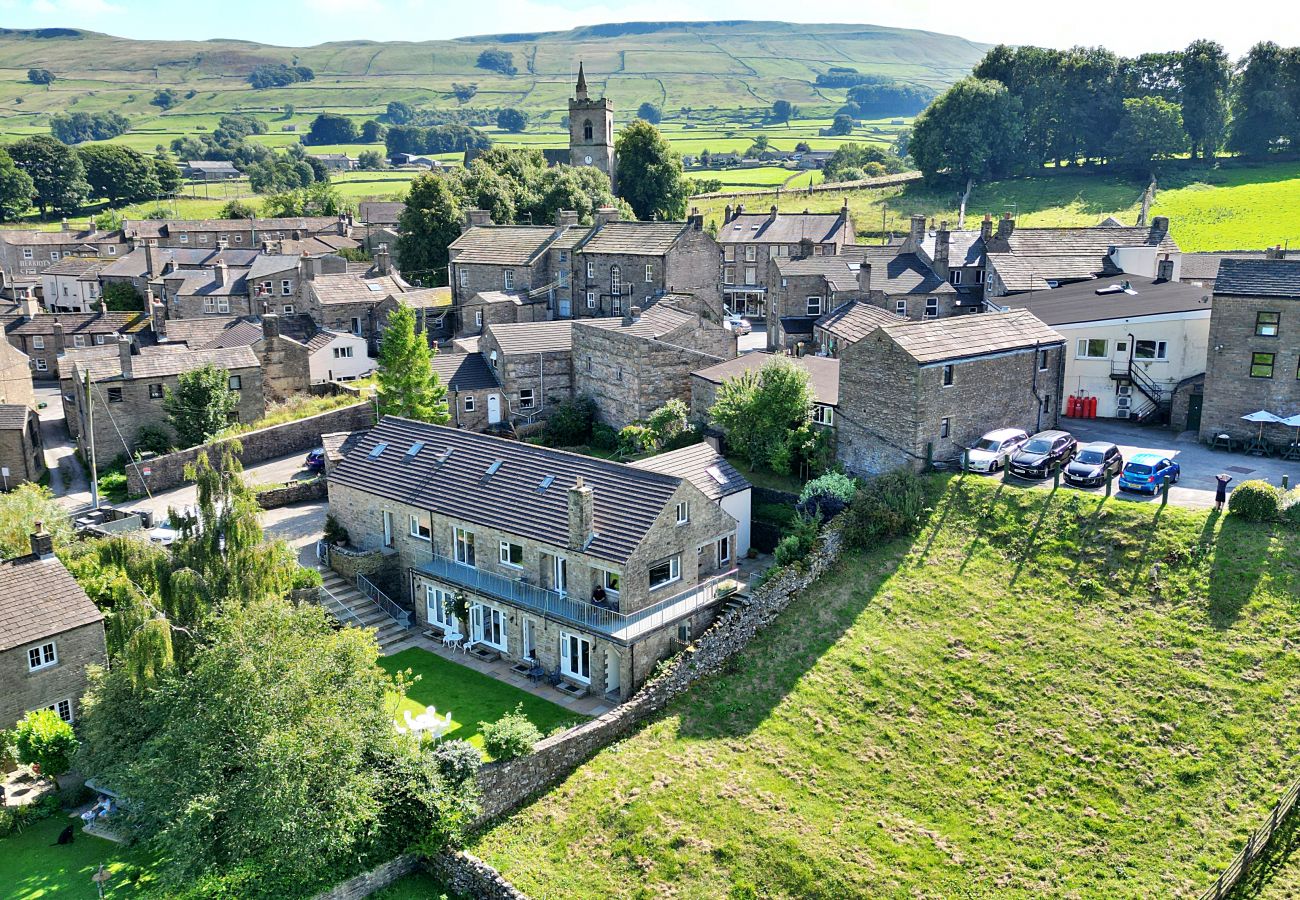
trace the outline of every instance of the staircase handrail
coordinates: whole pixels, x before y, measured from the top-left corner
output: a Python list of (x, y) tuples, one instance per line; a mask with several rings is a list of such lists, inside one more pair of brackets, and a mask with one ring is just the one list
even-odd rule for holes
[(392, 600), (369, 579), (364, 574), (358, 573), (356, 577), (357, 586), (361, 593), (373, 600), (380, 608), (402, 628), (409, 628), (411, 623), (410, 613)]

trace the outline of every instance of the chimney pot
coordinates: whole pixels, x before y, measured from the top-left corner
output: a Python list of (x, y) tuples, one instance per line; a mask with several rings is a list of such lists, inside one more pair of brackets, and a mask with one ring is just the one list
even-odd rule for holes
[(61, 221), (61, 229), (63, 232), (67, 232), (71, 230), (71, 226), (67, 217), (63, 217)]

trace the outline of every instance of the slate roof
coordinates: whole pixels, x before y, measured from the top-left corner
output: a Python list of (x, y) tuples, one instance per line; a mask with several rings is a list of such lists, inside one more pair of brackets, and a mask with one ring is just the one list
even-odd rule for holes
[(841, 253), (832, 255), (814, 255), (802, 258), (777, 258), (777, 269), (780, 276), (823, 275), (836, 292), (852, 292), (858, 289), (858, 271), (863, 260), (871, 264), (871, 287), (889, 294), (954, 294), (954, 288), (935, 273), (928, 263), (915, 253), (900, 254), (896, 246), (848, 245), (841, 248)]
[(113, 261), (96, 257), (67, 257), (57, 263), (46, 268), (42, 274), (57, 275), (78, 276), (80, 280), (96, 280), (100, 271), (110, 265)]
[(218, 260), (225, 260), (228, 266), (243, 267), (254, 265), (263, 255), (258, 250), (231, 248), (226, 249), (171, 247), (155, 247), (155, 261), (158, 271), (150, 274), (146, 270), (146, 250), (137, 249), (111, 262), (99, 272), (103, 276), (130, 277), (141, 277), (147, 274), (160, 275), (163, 267), (168, 261), (172, 262), (180, 269), (191, 269), (214, 266)]
[(692, 372), (692, 375), (714, 384), (720, 384), (747, 371), (757, 371), (771, 361), (784, 358), (808, 372), (815, 402), (822, 405), (837, 406), (839, 398), (839, 381), (840, 361), (836, 358), (807, 355), (800, 357), (790, 357), (764, 352), (750, 352), (729, 360)]
[(570, 351), (572, 346), (572, 329), (573, 323), (570, 319), (548, 322), (495, 324), (486, 326), (485, 332), (490, 332), (504, 354), (532, 353), (556, 351)]
[(1014, 292), (1047, 288), (1047, 280), (1082, 280), (1114, 272), (1107, 260), (1112, 247), (1156, 247), (1162, 252), (1176, 253), (1180, 250), (1169, 233), (1145, 227), (1100, 225), (1090, 227), (1026, 229), (1017, 229), (1007, 238), (992, 237), (986, 244), (989, 267), (995, 270), (1008, 291)]
[(257, 281), (267, 276), (289, 271), (297, 272), (300, 262), (300, 256), (296, 254), (268, 254), (259, 252), (250, 264), (247, 276), (249, 280)]
[(642, 311), (641, 316), (629, 325), (623, 325), (623, 317), (605, 317), (574, 320), (578, 324), (610, 330), (618, 330), (641, 337), (656, 338), (697, 320), (695, 315), (660, 304), (655, 304)]
[(205, 350), (238, 347), (249, 347), (263, 339), (263, 329), (260, 323), (246, 320), (240, 320), (224, 330), (201, 348)]
[(1063, 343), (1063, 337), (1025, 310), (1015, 310), (1004, 313), (989, 313), (917, 322), (909, 321), (882, 326), (878, 330), (883, 332), (905, 352), (921, 365)]
[[(238, 370), (259, 367), (260, 363), (251, 348), (247, 346), (225, 348), (201, 349), (179, 352), (169, 347), (152, 347), (137, 355), (131, 356), (132, 380), (167, 377), (196, 369), (208, 364), (227, 370)], [(119, 354), (104, 354), (78, 363), (78, 368), (83, 371), (90, 370), (94, 382), (123, 379)]]
[(306, 283), (319, 302), (324, 305), (339, 303), (371, 302), (378, 303), (391, 294), (402, 294), (406, 286), (392, 276), (367, 277), (355, 272), (337, 274), (321, 274)]
[(163, 281), (167, 283), (179, 282), (174, 292), (179, 296), (247, 296), (249, 292), (247, 276), (249, 270), (245, 268), (227, 267), (223, 280), (218, 284), (215, 269), (181, 269), (162, 277)]
[(45, 246), (53, 244), (62, 245), (81, 244), (89, 242), (98, 243), (121, 243), (123, 239), (123, 231), (105, 231), (85, 229), (64, 231), (51, 231), (16, 229), (0, 229), (0, 242), (16, 245), (32, 246), (34, 245)]
[(366, 429), (347, 432), (341, 432), (321, 433), (322, 447), (325, 451), (328, 458), (334, 461), (340, 460), (352, 451), (366, 433)]
[(0, 651), (8, 650), (81, 627), (103, 621), (103, 615), (57, 558), (42, 559), (30, 554), (0, 563)]
[(450, 307), (452, 302), (451, 290), (450, 286), (429, 288), (407, 291), (399, 294), (391, 295), (396, 302), (414, 309), (440, 309)]
[(18, 404), (0, 404), (0, 430), (20, 430), (25, 428), (31, 411), (26, 405)]
[(182, 342), (194, 349), (201, 348), (213, 340), (227, 328), (237, 321), (237, 317), (202, 317), (191, 319), (170, 319), (165, 322), (165, 338), (167, 342)]
[(49, 335), (53, 333), (53, 325), (56, 320), (63, 326), (65, 335), (107, 333), (137, 333), (151, 326), (151, 318), (142, 312), (123, 312), (39, 314), (34, 317), (20, 321), (7, 333), (23, 335)]
[(879, 326), (906, 321), (904, 317), (861, 300), (854, 300), (823, 316), (816, 321), (816, 326), (828, 332), (833, 336), (845, 343), (854, 343), (864, 338)]
[[(594, 536), (585, 552), (611, 562), (624, 562), (636, 550), (683, 480), (623, 464), (472, 432), (387, 416), (371, 429), (333, 471), (328, 481), (454, 518), (559, 547), (567, 546), (569, 539), (568, 492), (579, 478), (593, 489)], [(419, 441), (424, 444), (413, 457), (407, 451)], [(381, 443), (387, 446), (373, 459), (371, 452)], [(488, 475), (489, 465), (502, 463), (495, 473)], [(543, 480), (550, 475), (554, 480), (542, 490)]]
[(1285, 260), (1260, 259), (1251, 260), (1224, 259), (1220, 264), (1214, 290), (1215, 295), (1228, 295), (1300, 299), (1300, 260), (1295, 259)]
[(632, 462), (634, 467), (684, 478), (689, 481), (711, 501), (717, 502), (725, 497), (750, 489), (752, 484), (706, 441), (697, 444)]
[(135, 240), (168, 236), (172, 234), (198, 231), (231, 232), (252, 230), (289, 233), (296, 230), (308, 234), (331, 231), (337, 234), (339, 221), (337, 217), (291, 217), (250, 220), (246, 219), (147, 220), (124, 220), (123, 231), (125, 235)]
[(396, 225), (405, 207), (404, 202), (365, 201), (358, 204), (359, 221), (366, 224), (377, 225)]
[(432, 370), (438, 374), (442, 383), (453, 391), (471, 391), (498, 388), (499, 384), (496, 374), (480, 353), (440, 353), (431, 358)]
[(597, 253), (659, 256), (669, 251), (680, 235), (691, 226), (684, 222), (635, 222), (613, 221), (594, 228), (587, 238), (579, 243), (578, 250), (583, 253)]
[[(981, 234), (979, 230), (954, 230), (949, 232), (949, 264), (953, 267), (971, 267), (980, 265), (983, 248), (980, 238)], [(937, 240), (935, 232), (928, 232), (922, 243), (922, 248), (933, 260)]]
[[(1178, 282), (1163, 281), (1126, 275), (1069, 285), (1051, 290), (1002, 298), (1002, 302), (1011, 307), (1030, 311), (1040, 320), (1050, 326), (1123, 318), (1131, 318), (1194, 311), (1210, 312), (1211, 288)], [(1119, 292), (1097, 293), (1127, 281), (1134, 294)]]
[(546, 248), (556, 229), (545, 226), (509, 226), (489, 225), (471, 227), (450, 244), (448, 249), (457, 251), (453, 256), (454, 263), (506, 265), (528, 265)]
[(853, 239), (853, 234), (846, 234), (847, 224), (839, 213), (779, 213), (774, 217), (769, 213), (742, 213), (721, 227), (717, 239), (719, 244), (760, 243), (798, 244), (805, 237), (816, 243), (836, 242)]

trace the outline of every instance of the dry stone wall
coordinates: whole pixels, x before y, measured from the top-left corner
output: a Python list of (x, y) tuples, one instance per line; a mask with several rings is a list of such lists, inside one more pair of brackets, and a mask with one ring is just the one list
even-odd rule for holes
[(312, 900), (359, 900), (381, 890), (420, 868), (420, 859), (413, 855), (402, 855), (372, 870), (347, 880), (329, 890), (316, 895)]

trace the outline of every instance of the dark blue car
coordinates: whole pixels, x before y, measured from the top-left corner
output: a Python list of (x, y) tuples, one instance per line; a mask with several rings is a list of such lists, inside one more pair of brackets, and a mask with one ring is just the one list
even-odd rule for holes
[(1180, 465), (1169, 458), (1153, 453), (1139, 453), (1134, 455), (1124, 467), (1119, 477), (1119, 489), (1123, 491), (1156, 495), (1161, 489), (1167, 479), (1172, 485), (1179, 480), (1181, 473)]
[(310, 451), (307, 456), (304, 464), (306, 469), (311, 472), (323, 472), (325, 468), (326, 456), (324, 448), (317, 448)]

